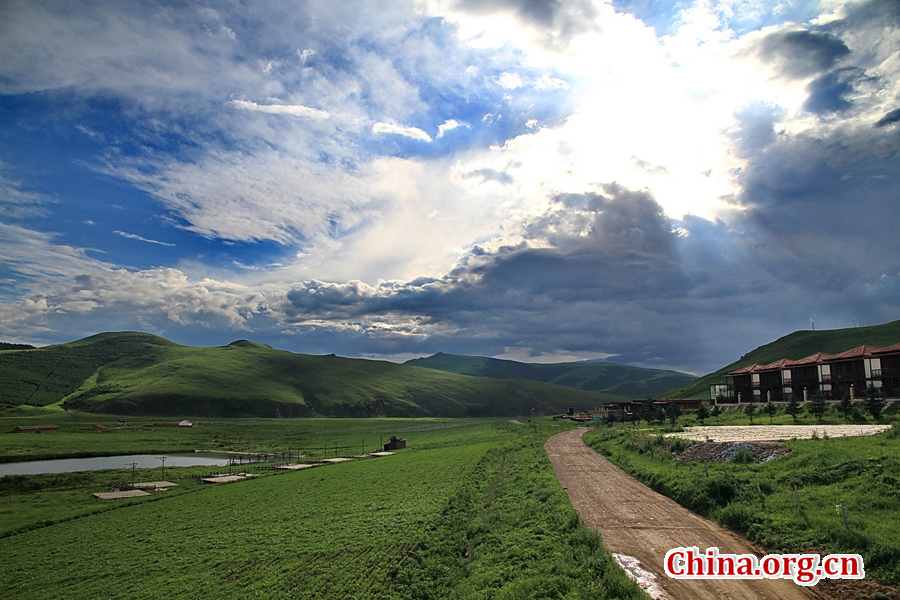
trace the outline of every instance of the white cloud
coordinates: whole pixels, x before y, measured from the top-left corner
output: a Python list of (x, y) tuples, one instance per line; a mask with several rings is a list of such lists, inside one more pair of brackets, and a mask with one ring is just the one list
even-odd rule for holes
[(381, 122), (378, 122), (373, 125), (372, 132), (375, 134), (385, 134), (398, 135), (426, 142), (431, 142), (432, 138), (423, 130), (415, 127), (411, 127)]
[(63, 278), (70, 278), (82, 273), (108, 269), (111, 265), (89, 257), (85, 249), (57, 243), (55, 234), (42, 232), (20, 226), (0, 223), (0, 267), (18, 274), (21, 287), (30, 287), (34, 281), (40, 284)]
[(122, 237), (159, 245), (171, 247), (176, 245), (172, 243), (168, 243), (146, 238), (136, 234), (128, 233), (119, 230), (115, 230), (114, 233)]
[(450, 119), (439, 125), (438, 130), (437, 138), (441, 138), (448, 132), (461, 127), (471, 128), (467, 124), (458, 122), (454, 119)]
[(329, 117), (330, 112), (301, 105), (294, 105), (272, 104), (261, 105), (247, 100), (233, 100), (228, 103), (239, 109), (274, 114), (280, 114), (303, 118), (323, 119)]

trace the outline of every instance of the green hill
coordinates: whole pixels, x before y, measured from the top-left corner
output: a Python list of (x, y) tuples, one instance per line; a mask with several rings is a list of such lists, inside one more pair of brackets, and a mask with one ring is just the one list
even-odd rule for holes
[(674, 371), (651, 369), (623, 365), (609, 362), (537, 364), (482, 357), (466, 356), (439, 353), (430, 357), (410, 360), (406, 364), (460, 374), (491, 378), (532, 380), (582, 390), (606, 393), (636, 399), (643, 399), (666, 392), (694, 380), (695, 376)]
[(143, 333), (104, 333), (74, 342), (37, 349), (0, 352), (0, 402), (7, 406), (60, 404), (63, 408), (126, 415), (242, 416), (279, 417), (346, 416), (503, 416), (530, 413), (532, 408), (544, 413), (560, 413), (566, 408), (587, 409), (622, 398), (530, 381), (496, 380), (459, 375), (389, 362), (296, 354), (243, 340), (222, 347), (204, 348), (181, 346), (163, 338)]
[(819, 331), (804, 330), (795, 332), (762, 346), (743, 356), (737, 361), (713, 373), (704, 376), (686, 385), (665, 394), (661, 398), (709, 398), (709, 385), (716, 383), (724, 383), (726, 373), (753, 364), (767, 364), (783, 358), (795, 360), (820, 352), (835, 354), (863, 345), (882, 347), (900, 343), (900, 320), (875, 326)]

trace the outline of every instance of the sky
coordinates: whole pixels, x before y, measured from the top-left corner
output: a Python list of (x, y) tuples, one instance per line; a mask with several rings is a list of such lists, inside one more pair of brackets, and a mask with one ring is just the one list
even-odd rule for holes
[(221, 345), (243, 338), (297, 352), (401, 361), (442, 351), (542, 363), (596, 359), (703, 374), (725, 366), (754, 348), (797, 330), (851, 327), (900, 320), (900, 0), (821, 0), (550, 0), (134, 1), (0, 0), (0, 340), (41, 345), (66, 342), (104, 331), (145, 330), (191, 346)]

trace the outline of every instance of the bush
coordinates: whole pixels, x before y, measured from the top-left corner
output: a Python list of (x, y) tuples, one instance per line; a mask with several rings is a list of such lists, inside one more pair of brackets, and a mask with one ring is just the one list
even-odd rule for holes
[(756, 461), (755, 457), (752, 454), (749, 449), (745, 447), (741, 447), (734, 455), (731, 462), (739, 464), (746, 464), (755, 463)]

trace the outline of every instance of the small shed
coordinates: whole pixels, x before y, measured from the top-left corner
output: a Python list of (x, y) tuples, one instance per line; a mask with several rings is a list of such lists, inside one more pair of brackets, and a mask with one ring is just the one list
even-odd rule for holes
[(120, 417), (118, 420), (118, 426), (123, 427), (127, 426), (128, 424), (128, 419), (125, 417)]
[(391, 437), (388, 443), (384, 445), (384, 451), (388, 451), (406, 448), (407, 441), (405, 439), (399, 438), (396, 436), (391, 436)]
[(93, 426), (92, 425), (92, 430), (99, 431), (108, 431), (107, 427), (101, 424), (97, 424)]
[(197, 425), (196, 424), (188, 420), (183, 420), (178, 423), (179, 428), (180, 427), (194, 427)]
[(43, 431), (52, 430), (58, 430), (60, 426), (54, 425), (36, 425), (34, 426), (19, 426), (14, 429), (14, 432), (18, 433), (25, 432), (32, 432), (39, 433)]

